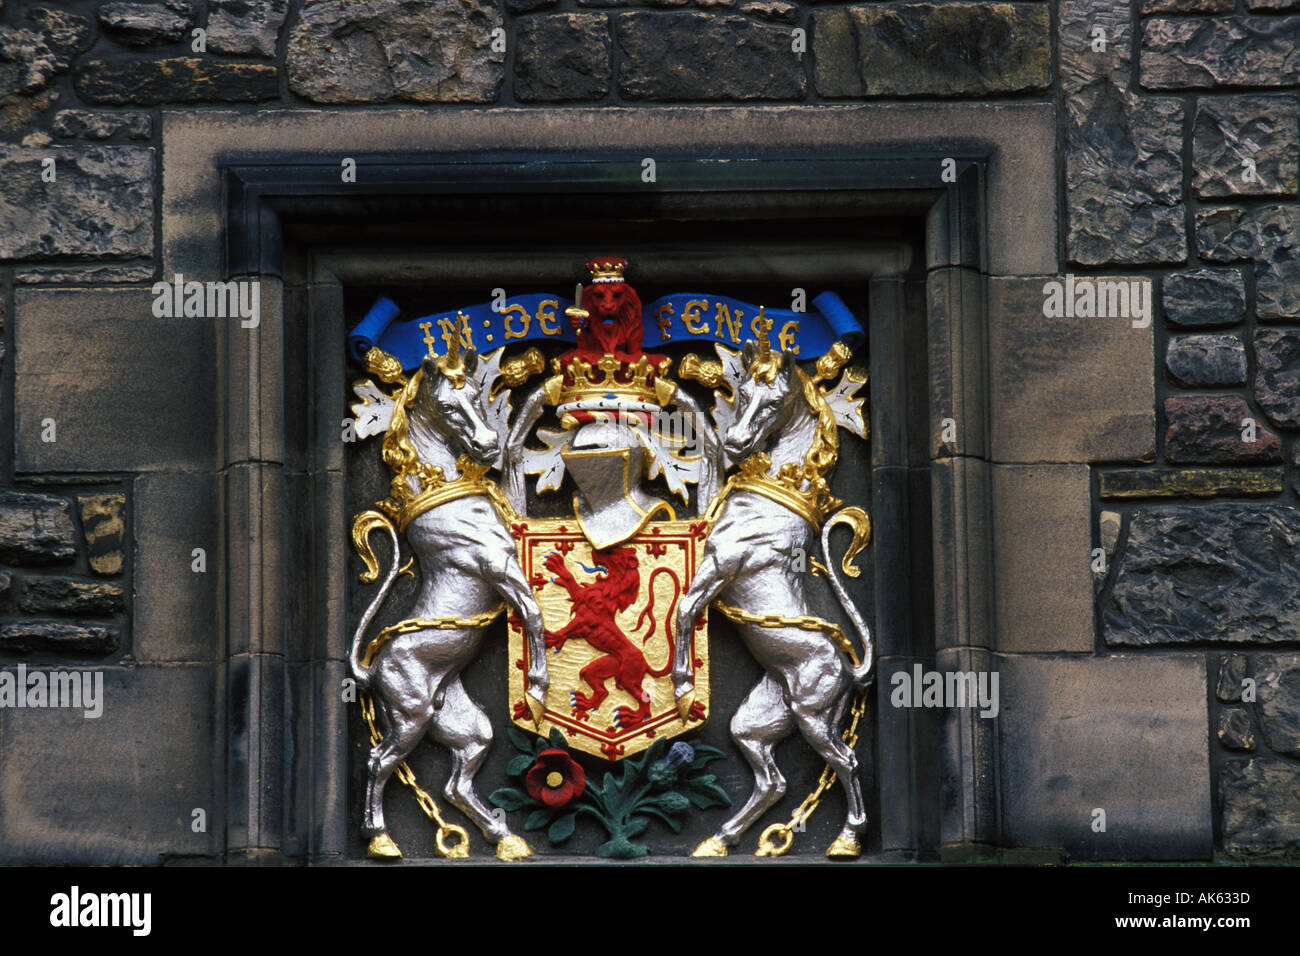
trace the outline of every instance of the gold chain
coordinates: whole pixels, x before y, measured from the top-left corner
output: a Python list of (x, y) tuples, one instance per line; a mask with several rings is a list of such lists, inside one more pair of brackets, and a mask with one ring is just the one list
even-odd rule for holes
[[(800, 830), (819, 805), (827, 790), (834, 784), (837, 775), (829, 763), (823, 769), (816, 787), (795, 810), (788, 822), (770, 825), (760, 834), (757, 856), (782, 856), (792, 847), (795, 831)], [(828, 634), (848, 656), (855, 667), (860, 662), (851, 644), (841, 627), (811, 615), (787, 616), (776, 614), (753, 614), (716, 600), (713, 605), (732, 621), (774, 628), (792, 626), (807, 630), (820, 630)], [(850, 750), (855, 749), (859, 740), (857, 730), (860, 721), (865, 712), (866, 694), (859, 693), (852, 704), (850, 723), (841, 736)]]
[[(396, 767), (395, 774), (400, 782), (411, 788), (422, 811), (437, 827), (436, 844), (439, 854), (447, 858), (468, 858), (469, 835), (464, 828), (456, 824), (451, 824), (444, 820), (432, 796), (418, 785), (413, 771), (405, 759)], [(364, 694), (361, 699), (362, 712), (370, 733), (371, 746), (377, 746), (382, 739), (375, 722), (373, 701), (369, 694)], [(448, 845), (446, 841), (450, 834), (458, 838), (456, 843)]]
[[(444, 820), (433, 797), (418, 784), (413, 771), (405, 759), (395, 768), (395, 775), (400, 782), (411, 789), (422, 811), (437, 826), (436, 843), (439, 854), (447, 858), (468, 858), (469, 837), (465, 828)], [(452, 629), (486, 627), (505, 610), (505, 604), (471, 618), (409, 619), (385, 628), (373, 639), (366, 652), (364, 664), (368, 667), (383, 644), (396, 635), (427, 629)], [(361, 699), (362, 712), (370, 734), (371, 746), (377, 746), (383, 739), (376, 725), (373, 701), (370, 694), (364, 694)], [(447, 836), (457, 836), (457, 842), (448, 845)]]
[(812, 615), (790, 616), (775, 614), (756, 614), (747, 612), (736, 606), (727, 604), (721, 601), (714, 601), (713, 606), (734, 622), (760, 625), (771, 628), (791, 626), (806, 630), (820, 630), (828, 634), (840, 649), (850, 656), (856, 667), (857, 661), (856, 654), (848, 638), (839, 626)]
[(369, 667), (380, 650), (392, 637), (421, 630), (431, 629), (436, 630), (469, 629), (485, 627), (505, 611), (507, 605), (503, 604), (493, 610), (468, 618), (449, 617), (434, 619), (412, 618), (383, 628), (369, 644), (362, 660), (364, 666)]

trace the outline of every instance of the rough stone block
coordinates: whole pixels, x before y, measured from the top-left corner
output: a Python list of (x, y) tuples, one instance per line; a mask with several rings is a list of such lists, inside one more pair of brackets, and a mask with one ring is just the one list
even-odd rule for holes
[(1219, 677), (1216, 687), (1216, 698), (1223, 702), (1240, 702), (1242, 698), (1243, 684), (1247, 663), (1245, 656), (1240, 654), (1228, 654), (1223, 657), (1220, 663)]
[(288, 12), (288, 0), (208, 0), (207, 47), (212, 52), (270, 57), (275, 55), (278, 36)]
[(1170, 337), (1166, 354), (1166, 368), (1175, 382), (1186, 387), (1211, 387), (1245, 384), (1247, 372), (1247, 359), (1244, 345), (1239, 337), (1229, 335), (1188, 335)]
[(753, 0), (753, 2), (743, 3), (740, 12), (763, 19), (793, 23), (797, 21), (799, 8), (797, 4), (788, 2), (784, 0)]
[(77, 538), (69, 503), (65, 498), (4, 490), (0, 495), (0, 559), (8, 563), (29, 564), (55, 564), (71, 562), (77, 555)]
[(1300, 313), (1300, 207), (1276, 204), (1248, 209), (1240, 206), (1211, 207), (1197, 212), (1195, 228), (1198, 248), (1202, 257), (1215, 261), (1255, 260), (1256, 280), (1256, 315), (1262, 321), (1291, 320)]
[(1154, 347), (1152, 327), (1134, 328), (1131, 318), (1046, 318), (1043, 313), (1045, 284), (1061, 277), (989, 279), (989, 377), (991, 392), (992, 459), (1003, 462), (1113, 462), (1153, 460), (1155, 449)]
[[(16, 469), (20, 472), (79, 471), (138, 471), (185, 465), (197, 468), (213, 468), (215, 449), (214, 327), (220, 320), (155, 318), (152, 313), (153, 297), (148, 289), (49, 290), (28, 287), (15, 292), (15, 421)], [(55, 421), (57, 441), (43, 442), (41, 421), (48, 418)], [(143, 353), (150, 357), (148, 377), (132, 373)], [(76, 363), (68, 364), (68, 355), (80, 356)]]
[(119, 283), (137, 283), (152, 279), (155, 273), (153, 264), (147, 260), (136, 264), (87, 266), (72, 264), (64, 266), (37, 266), (14, 269), (14, 280), (17, 285), (75, 285), (98, 286)]
[(186, 30), (194, 20), (193, 8), (183, 0), (163, 0), (163, 2), (108, 2), (98, 8), (99, 23), (112, 34), (119, 42), (134, 46), (147, 46), (176, 42), (185, 36)]
[(0, 24), (0, 104), (15, 94), (33, 94), (43, 90), (51, 78), (66, 71), (77, 53), (93, 35), (93, 25), (89, 20), (71, 13), (44, 8), (29, 10), (18, 28)]
[(515, 94), (523, 101), (554, 101), (597, 100), (609, 93), (611, 78), (611, 43), (606, 15), (593, 13), (562, 13), (529, 18), (520, 23), (515, 60)]
[(116, 626), (55, 621), (24, 620), (7, 624), (0, 628), (0, 651), (15, 653), (35, 653), (43, 655), (64, 655), (81, 658), (113, 655), (120, 647), (120, 635)]
[(134, 140), (148, 140), (152, 134), (152, 119), (147, 112), (125, 112), (117, 113), (76, 109), (63, 109), (55, 115), (52, 125), (54, 135), (66, 138), (83, 138), (93, 140), (104, 140), (120, 134)]
[[(101, 257), (151, 256), (153, 252), (154, 208), (154, 149), (131, 146), (61, 146), (36, 148), (0, 147), (0, 221), (10, 224), (0, 231), (0, 259), (70, 256)], [(55, 182), (46, 182), (43, 177), (45, 159), (52, 157)]]
[(492, 50), (492, 30), (503, 25), (500, 7), (488, 0), (317, 0), (304, 6), (290, 32), (286, 57), (290, 88), (294, 93), (319, 103), (370, 103), (397, 100), (416, 102), (494, 102), (504, 75), (504, 50)]
[(77, 496), (89, 563), (92, 571), (102, 575), (113, 575), (121, 572), (123, 564), (123, 553), (125, 496), (120, 494)]
[(1294, 322), (1300, 315), (1300, 260), (1273, 261), (1262, 268), (1257, 265), (1256, 292), (1256, 316), (1264, 322), (1278, 321)]
[(145, 105), (214, 102), (255, 102), (279, 97), (278, 71), (273, 64), (230, 62), (197, 56), (145, 59), (118, 56), (80, 62), (74, 76), (75, 87), (85, 100), (95, 103)]
[(1081, 464), (994, 466), (993, 475), (994, 567), (998, 635), (997, 647), (1000, 652), (1091, 651), (1094, 645), (1092, 584), (1089, 573), (1091, 544), (1089, 468)]
[(24, 581), (18, 603), (23, 612), (35, 614), (63, 613), (85, 615), (109, 615), (121, 612), (126, 608), (121, 586), (105, 582), (89, 582), (59, 577), (29, 577)]
[(1206, 259), (1219, 262), (1259, 259), (1267, 261), (1290, 260), (1299, 257), (1300, 251), (1300, 209), (1292, 205), (1271, 204), (1248, 209), (1240, 206), (1210, 207), (1197, 211), (1195, 224), (1198, 252)]
[(1264, 427), (1250, 407), (1239, 396), (1183, 396), (1165, 399), (1164, 407), (1166, 421), (1165, 456), (1170, 463), (1191, 464), (1272, 463), (1281, 461), (1281, 442), (1278, 436)]
[(1270, 420), (1282, 428), (1300, 428), (1300, 333), (1272, 329), (1255, 331), (1254, 345), (1256, 361), (1255, 398)]
[(1111, 593), (1102, 610), (1105, 643), (1114, 646), (1182, 645), (1211, 641), (1235, 644), (1267, 644), (1300, 640), (1300, 599), (1294, 566), (1278, 557), (1293, 554), (1300, 543), (1300, 510), (1273, 504), (1210, 503), (1143, 508), (1132, 514), (1129, 533)]
[(1141, 11), (1143, 16), (1156, 13), (1219, 13), (1232, 11), (1234, 7), (1233, 0), (1143, 0)]
[(1142, 86), (1148, 89), (1291, 86), (1300, 83), (1300, 17), (1267, 17), (1232, 16), (1210, 19), (1174, 19), (1154, 18), (1144, 21), (1141, 45), (1140, 78)]
[(1203, 198), (1243, 195), (1295, 195), (1300, 175), (1300, 109), (1295, 96), (1244, 95), (1198, 99), (1193, 138), (1193, 189)]
[(761, 24), (741, 16), (677, 12), (634, 12), (617, 15), (615, 26), (621, 61), (618, 77), (620, 94), (632, 100), (722, 100), (799, 99), (804, 95), (805, 82), (802, 56), (791, 51), (791, 36), (788, 28)]
[(1300, 768), (1276, 759), (1258, 756), (1247, 760), (1231, 761), (1222, 772), (1220, 784), (1223, 847), (1228, 854), (1245, 858), (1300, 857)]
[(1088, 265), (1185, 262), (1187, 253), (1181, 150), (1182, 146), (1183, 106), (1177, 99), (1124, 94), (1108, 83), (1098, 82), (1082, 90), (1067, 102), (1066, 180), (1069, 227), (1067, 247), (1070, 260)]
[[(1060, 76), (1064, 90), (1070, 98), (1091, 84), (1101, 81), (1114, 88), (1116, 93), (1123, 94), (1129, 90), (1133, 34), (1131, 10), (1110, 0), (1061, 0), (1058, 5), (1058, 45), (1060, 53)], [(1095, 27), (1103, 31), (1106, 43), (1105, 51), (1095, 50)]]
[[(1026, 655), (999, 658), (1001, 709), (999, 728), (1002, 833), (1006, 844), (1024, 847), (1060, 847), (1079, 859), (1209, 860), (1213, 851), (1204, 660), (1200, 656), (1185, 658), (1125, 656), (1065, 659)], [(1092, 831), (1097, 808), (1106, 811), (1106, 832)]]
[[(213, 750), (223, 742), (215, 699), (215, 680), (210, 666), (104, 668), (103, 673), (103, 714), (88, 720), (81, 709), (0, 710), (0, 860), (10, 864), (158, 864), (168, 857), (209, 855), (220, 850), (225, 827), (221, 773), (225, 755)], [(206, 810), (206, 832), (195, 833), (191, 825), (195, 808)]]
[(1199, 269), (1194, 271), (1166, 276), (1161, 285), (1162, 305), (1166, 320), (1172, 325), (1180, 327), (1214, 327), (1238, 324), (1245, 319), (1245, 288), (1241, 273), (1234, 269)]
[(1256, 744), (1248, 713), (1242, 708), (1225, 708), (1220, 711), (1219, 716), (1217, 735), (1220, 744), (1228, 750), (1243, 752), (1254, 751)]
[[(814, 11), (812, 19), (816, 88), (823, 97), (865, 97), (911, 95), (970, 96), (1045, 90), (1050, 82), (1050, 34), (1048, 9), (1042, 4), (944, 2), (940, 3), (884, 3)], [(788, 31), (784, 48), (789, 51)]]
[(1256, 683), (1257, 712), (1263, 737), (1268, 747), (1278, 754), (1300, 758), (1300, 654), (1258, 654), (1250, 657), (1246, 672)]
[(1099, 476), (1099, 496), (1104, 499), (1159, 497), (1196, 497), (1273, 495), (1283, 491), (1283, 468), (1185, 468), (1163, 469), (1142, 468), (1105, 471)]

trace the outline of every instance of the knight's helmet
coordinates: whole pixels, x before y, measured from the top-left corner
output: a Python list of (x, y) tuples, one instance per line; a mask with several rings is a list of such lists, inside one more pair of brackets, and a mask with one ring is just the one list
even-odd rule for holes
[[(572, 353), (566, 365), (556, 358), (549, 393), (562, 427), (576, 432), (563, 454), (567, 469), (580, 490), (575, 499), (576, 514), (585, 534), (596, 548), (610, 547), (636, 534), (656, 512), (672, 513), (671, 505), (642, 488), (648, 469), (649, 455), (636, 430), (652, 428), (677, 389), (676, 384), (667, 378), (671, 359), (640, 354), (635, 362), (623, 361), (607, 351), (594, 362)], [(592, 284), (624, 283), (625, 259), (601, 256), (586, 263)], [(587, 310), (575, 307), (567, 313), (583, 322), (590, 318)]]

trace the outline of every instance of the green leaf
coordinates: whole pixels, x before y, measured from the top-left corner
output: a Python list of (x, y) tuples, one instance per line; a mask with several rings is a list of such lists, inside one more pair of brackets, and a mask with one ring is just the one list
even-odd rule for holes
[(712, 795), (716, 806), (728, 807), (732, 805), (732, 801), (729, 795), (721, 786), (715, 784), (711, 784), (704, 789), (701, 795), (706, 796)]
[(534, 756), (527, 754), (523, 754), (513, 758), (507, 765), (506, 772), (508, 776), (519, 776), (524, 774), (531, 766), (534, 760)]
[(723, 758), (727, 755), (718, 748), (702, 744), (695, 747), (695, 758), (688, 766), (688, 770), (698, 770), (704, 768), (710, 761)]
[(531, 756), (534, 752), (534, 737), (524, 732), (515, 726), (511, 725), (507, 730), (507, 734), (511, 742), (515, 748)]
[(692, 790), (687, 792), (686, 796), (695, 807), (699, 809), (706, 809), (713, 805), (714, 801), (712, 797)]
[(568, 745), (564, 735), (560, 729), (556, 727), (552, 727), (549, 736), (549, 743), (551, 747), (568, 751)]
[(531, 799), (525, 792), (515, 788), (503, 788), (495, 791), (490, 795), (489, 801), (496, 806), (509, 811), (514, 811), (533, 803)]
[(562, 843), (571, 837), (575, 829), (577, 813), (573, 812), (560, 817), (551, 825), (547, 833), (548, 839), (554, 844)]
[(584, 803), (577, 805), (575, 813), (585, 812), (596, 819), (607, 833), (611, 835), (615, 832), (615, 829), (606, 815), (599, 810)]
[(536, 830), (546, 826), (550, 823), (556, 812), (554, 808), (545, 807), (532, 811), (528, 817), (523, 828), (528, 831)]
[(624, 781), (616, 781), (612, 773), (608, 772), (604, 776), (602, 786), (602, 800), (605, 809), (612, 820), (618, 820), (626, 816), (627, 806)]
[(650, 822), (644, 817), (636, 817), (627, 822), (623, 830), (624, 836), (629, 838), (637, 836), (645, 832)]
[(682, 824), (674, 818), (667, 815), (656, 808), (651, 806), (643, 806), (639, 812), (658, 818), (672, 829), (676, 833), (680, 833), (682, 828)]
[(716, 775), (710, 774), (704, 774), (692, 778), (688, 778), (683, 781), (687, 786), (692, 788), (708, 786), (716, 781)]

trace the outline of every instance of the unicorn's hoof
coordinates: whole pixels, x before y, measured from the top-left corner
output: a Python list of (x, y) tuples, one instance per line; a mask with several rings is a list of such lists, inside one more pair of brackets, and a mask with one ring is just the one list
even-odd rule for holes
[(397, 845), (391, 838), (387, 832), (377, 834), (371, 838), (367, 851), (367, 856), (372, 859), (391, 860), (400, 860), (402, 855)]
[(517, 835), (511, 833), (498, 842), (496, 849), (496, 854), (499, 859), (505, 861), (511, 861), (523, 859), (532, 856), (532, 852), (525, 840)]
[(703, 842), (692, 852), (691, 856), (697, 858), (707, 858), (726, 857), (728, 854), (728, 847), (720, 840), (715, 836), (709, 838)]
[(856, 859), (862, 854), (861, 845), (856, 836), (852, 834), (841, 833), (832, 843), (826, 852), (826, 857), (834, 859)]

